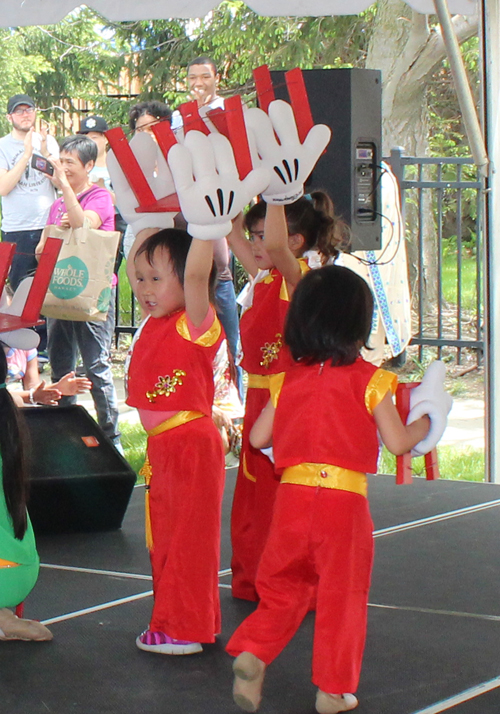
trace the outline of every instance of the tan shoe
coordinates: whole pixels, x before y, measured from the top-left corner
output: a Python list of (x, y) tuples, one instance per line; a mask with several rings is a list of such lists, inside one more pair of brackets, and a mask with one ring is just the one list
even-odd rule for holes
[(358, 704), (358, 700), (354, 695), (349, 693), (341, 694), (331, 694), (318, 690), (316, 697), (316, 711), (320, 714), (336, 714), (354, 709)]
[(19, 618), (10, 610), (3, 607), (0, 611), (0, 641), (20, 640), (27, 641), (47, 641), (52, 640), (53, 635), (49, 629), (41, 623), (37, 621)]
[(233, 698), (236, 704), (242, 709), (247, 712), (256, 712), (261, 702), (261, 693), (265, 674), (266, 664), (250, 652), (242, 652), (236, 659), (233, 664), (233, 671), (235, 675), (233, 689)]

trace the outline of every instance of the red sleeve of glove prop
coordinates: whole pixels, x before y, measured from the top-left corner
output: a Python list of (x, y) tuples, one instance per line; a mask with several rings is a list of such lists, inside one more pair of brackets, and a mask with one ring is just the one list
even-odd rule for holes
[(175, 135), (171, 128), (170, 122), (166, 121), (162, 121), (151, 126), (152, 130), (157, 140), (163, 154), (167, 159), (170, 148), (177, 143)]
[[(406, 424), (410, 408), (410, 391), (414, 386), (418, 386), (418, 383), (401, 383), (397, 385), (396, 398), (396, 407), (403, 423)], [(413, 479), (411, 461), (411, 452), (396, 457), (396, 485), (411, 484)]]
[(130, 147), (126, 137), (121, 127), (117, 127), (104, 132), (123, 172), (140, 206), (143, 205), (150, 205), (156, 203), (156, 199), (139, 164)]
[(40, 256), (39, 262), (29, 294), (20, 319), (26, 322), (35, 322), (38, 320), (42, 306), (56, 263), (62, 244), (62, 240), (52, 237), (48, 237), (45, 243), (43, 251)]
[(243, 180), (253, 168), (247, 134), (243, 114), (241, 98), (238, 94), (226, 99), (224, 110), (228, 128), (228, 138), (232, 146), (236, 164), (240, 179)]
[[(62, 243), (60, 239), (48, 237), (46, 242), (42, 253), (41, 253), (39, 262), (21, 317), (4, 313), (0, 313), (0, 332), (11, 331), (22, 328), (30, 327), (44, 323), (39, 318), (40, 312), (54, 269)], [(3, 273), (3, 254), (8, 252), (1, 247), (4, 244), (0, 244), (0, 269)], [(11, 245), (15, 248), (15, 244)]]
[(199, 114), (198, 109), (198, 105), (196, 101), (192, 101), (180, 105), (178, 108), (179, 109), (183, 119), (183, 125), (185, 133), (191, 130), (197, 130), (207, 135), (211, 132)]
[(269, 105), (275, 98), (274, 90), (272, 84), (271, 74), (267, 65), (263, 65), (253, 70), (253, 75), (256, 87), (258, 103), (260, 108), (267, 113)]
[(15, 243), (0, 242), (0, 295), (3, 290), (13, 258), (15, 251), (16, 246)]
[(296, 68), (285, 73), (285, 78), (292, 108), (296, 123), (300, 141), (303, 143), (314, 124), (306, 88), (301, 68)]

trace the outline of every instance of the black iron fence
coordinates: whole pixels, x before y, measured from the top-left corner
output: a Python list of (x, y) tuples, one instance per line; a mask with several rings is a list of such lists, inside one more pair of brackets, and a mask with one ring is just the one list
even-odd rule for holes
[[(439, 358), (443, 348), (455, 348), (459, 364), (462, 352), (466, 348), (475, 350), (479, 363), (483, 352), (481, 287), (482, 281), (481, 250), (482, 234), (481, 194), (482, 185), (472, 158), (425, 158), (405, 156), (401, 150), (394, 149), (387, 161), (391, 166), (400, 184), (403, 215), (405, 220), (414, 316), (412, 344), (418, 345), (420, 359), (424, 347), (434, 347)], [(138, 308), (123, 271), (117, 289), (117, 322), (115, 330), (116, 341), (120, 334), (134, 334), (140, 321)]]
[(483, 352), (482, 255), (482, 181), (471, 157), (437, 158), (405, 156), (400, 149), (393, 149), (387, 161), (391, 166), (400, 184), (403, 215), (405, 221), (414, 317), (412, 344), (419, 346), (420, 358), (424, 347), (435, 347), (439, 358), (444, 347), (455, 347), (458, 364), (465, 348), (475, 350), (477, 362), (481, 361)]

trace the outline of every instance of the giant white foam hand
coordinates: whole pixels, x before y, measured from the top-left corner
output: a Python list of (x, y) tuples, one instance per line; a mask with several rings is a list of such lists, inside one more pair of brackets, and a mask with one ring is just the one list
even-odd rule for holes
[(447, 422), (447, 416), (451, 409), (453, 402), (452, 398), (444, 389), (444, 381), (447, 369), (442, 361), (434, 361), (429, 365), (419, 386), (410, 391), (410, 410), (407, 421), (408, 425), (424, 415), (428, 415), (431, 423), (429, 431), (425, 438), (412, 449), (412, 456), (424, 455), (432, 450), (440, 440), (446, 428)]
[(265, 168), (253, 169), (244, 180), (240, 180), (230, 142), (221, 134), (211, 134), (207, 136), (197, 131), (188, 131), (186, 135), (183, 145), (177, 144), (170, 149), (167, 159), (172, 174), (183, 215), (188, 224), (187, 230), (193, 237), (203, 240), (216, 240), (229, 234), (232, 226), (231, 222), (250, 201), (256, 195), (262, 191), (269, 183), (269, 173)]
[[(107, 165), (116, 199), (116, 204), (125, 221), (131, 226), (133, 233), (137, 236), (138, 232), (145, 228), (172, 228), (175, 213), (158, 212), (150, 213), (139, 213), (135, 210), (139, 205), (134, 193), (127, 180), (114, 153), (111, 149), (107, 155)], [(148, 133), (136, 133), (130, 142), (130, 147), (156, 199), (160, 199), (175, 192), (172, 176), (165, 160), (158, 146)]]
[(260, 109), (250, 108), (244, 115), (254, 164), (268, 168), (271, 178), (270, 183), (263, 194), (264, 200), (269, 203), (286, 205), (295, 201), (304, 194), (304, 184), (331, 138), (331, 130), (325, 125), (317, 124), (308, 133), (304, 143), (300, 142), (292, 107), (286, 102), (277, 99), (269, 104), (269, 115)]

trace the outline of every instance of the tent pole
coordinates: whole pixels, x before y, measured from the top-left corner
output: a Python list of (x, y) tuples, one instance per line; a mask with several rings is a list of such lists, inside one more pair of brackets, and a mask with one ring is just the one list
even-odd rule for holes
[(487, 147), (491, 161), (486, 196), (484, 240), (483, 252), (485, 271), (485, 288), (484, 292), (485, 320), (484, 334), (486, 373), (485, 388), (486, 418), (486, 472), (488, 481), (500, 483), (500, 279), (500, 213), (498, 209), (500, 198), (500, 175), (496, 167), (500, 167), (500, 103), (499, 99), (500, 87), (499, 71), (500, 53), (500, 15), (498, 0), (482, 0), (481, 34), (483, 63), (484, 110)]
[(436, 10), (441, 28), (442, 36), (447, 52), (451, 70), (464, 124), (475, 164), (479, 167), (483, 175), (487, 174), (488, 157), (481, 129), (479, 122), (458, 41), (452, 23), (447, 0), (434, 0)]

